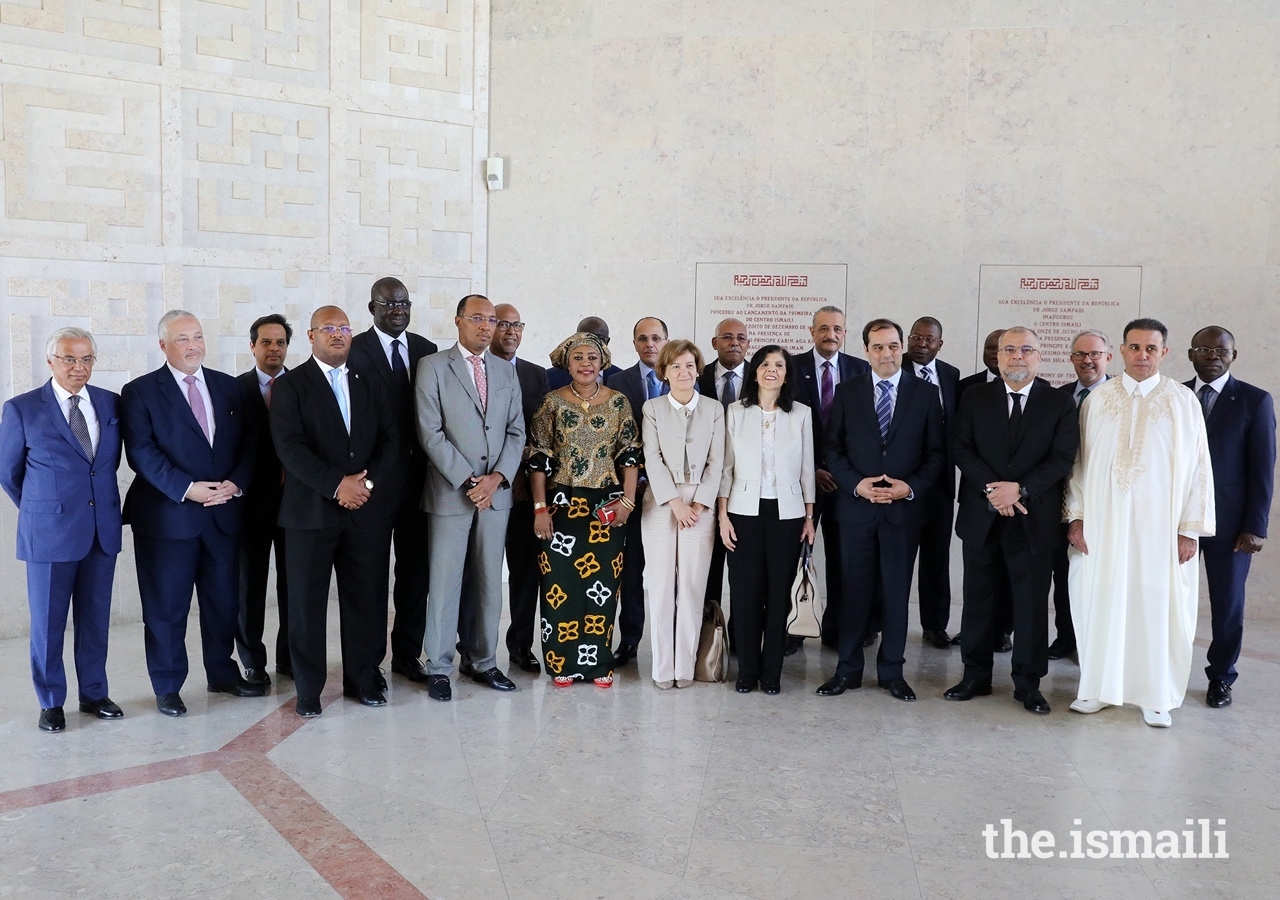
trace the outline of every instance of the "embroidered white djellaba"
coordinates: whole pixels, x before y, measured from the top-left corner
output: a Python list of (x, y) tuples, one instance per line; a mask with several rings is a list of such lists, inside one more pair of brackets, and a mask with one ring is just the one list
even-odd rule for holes
[(1196, 396), (1182, 384), (1159, 374), (1138, 383), (1126, 373), (1093, 390), (1080, 411), (1080, 445), (1064, 499), (1064, 521), (1082, 520), (1088, 555), (1069, 547), (1069, 589), (1080, 667), (1078, 698), (1116, 705), (1128, 703), (1163, 712), (1178, 708), (1184, 699), (1192, 661), (1199, 588), (1199, 554), (1183, 565), (1178, 562), (1177, 534), (1198, 538), (1213, 535), (1215, 524), (1214, 491), (1203, 414)]

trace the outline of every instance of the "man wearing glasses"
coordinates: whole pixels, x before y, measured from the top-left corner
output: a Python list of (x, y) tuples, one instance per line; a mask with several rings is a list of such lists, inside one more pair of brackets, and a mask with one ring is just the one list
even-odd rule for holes
[(94, 336), (78, 327), (55, 330), (46, 343), (46, 358), (53, 377), (42, 386), (6, 401), (0, 421), (0, 485), (18, 507), (17, 558), (25, 561), (30, 615), (30, 654), (33, 683), (41, 711), (37, 727), (51, 734), (65, 730), (64, 702), (68, 691), (62, 653), (68, 612), (74, 607), (74, 652), (80, 711), (105, 719), (121, 718), (122, 710), (109, 698), (106, 671), (110, 606), (116, 558), (121, 548), (121, 506), (116, 477), (121, 451), (117, 394), (88, 385), (96, 357)]
[[(1092, 391), (1108, 379), (1107, 368), (1113, 357), (1110, 340), (1103, 331), (1085, 330), (1078, 334), (1073, 341), (1070, 358), (1078, 379), (1058, 388), (1069, 395), (1077, 412)], [(1071, 614), (1068, 583), (1069, 579), (1068, 543), (1066, 539), (1066, 523), (1062, 527), (1062, 537), (1055, 555), (1053, 572), (1055, 620), (1055, 638), (1048, 648), (1048, 659), (1053, 660), (1066, 658), (1076, 653), (1076, 638)]]
[(321, 715), (320, 696), (327, 678), (326, 618), (331, 577), (336, 571), (341, 635), (343, 693), (372, 708), (387, 705), (376, 667), (385, 653), (388, 573), (391, 533), (402, 491), (396, 421), (385, 393), (372, 377), (347, 366), (352, 333), (345, 311), (327, 305), (314, 311), (307, 333), (313, 356), (279, 378), (274, 385), (270, 422), (276, 449), (286, 474), (278, 522), (286, 531), (286, 562), (289, 591), (289, 645), (297, 693), (295, 712), (303, 718)]
[(1213, 637), (1208, 652), (1206, 705), (1221, 709), (1232, 703), (1232, 687), (1237, 677), (1235, 666), (1241, 651), (1245, 600), (1245, 585), (1253, 554), (1263, 549), (1272, 499), (1276, 449), (1276, 422), (1272, 397), (1268, 392), (1236, 379), (1229, 371), (1237, 355), (1232, 333), (1220, 326), (1209, 326), (1195, 333), (1188, 355), (1197, 377), (1185, 383), (1200, 399), (1205, 418), (1215, 491), (1216, 525), (1215, 535), (1201, 539), (1200, 546), (1209, 587)]
[(374, 319), (371, 329), (352, 337), (349, 364), (383, 387), (394, 413), (397, 429), (398, 463), (404, 483), (392, 531), (395, 560), (393, 599), (395, 614), (391, 634), (391, 671), (411, 681), (425, 683), (428, 677), (420, 659), (424, 640), (429, 583), (429, 558), (424, 550), (428, 542), (428, 518), (419, 505), (426, 476), (427, 459), (415, 436), (413, 383), (419, 360), (438, 351), (436, 345), (425, 337), (406, 330), (410, 323), (412, 304), (405, 286), (397, 279), (388, 276), (373, 283), (368, 309)]
[(946, 699), (959, 702), (991, 694), (996, 610), (1000, 581), (1009, 578), (1015, 635), (1010, 666), (1015, 698), (1027, 711), (1047, 715), (1051, 709), (1040, 690), (1040, 681), (1047, 672), (1047, 599), (1054, 554), (1061, 537), (1062, 484), (1074, 461), (1079, 439), (1075, 407), (1067, 396), (1036, 376), (1041, 362), (1039, 337), (1027, 327), (1006, 329), (997, 345), (1000, 380), (967, 390), (957, 411), (953, 455), (962, 475), (956, 533), (962, 539), (964, 560), (962, 637), (963, 679), (944, 693)]

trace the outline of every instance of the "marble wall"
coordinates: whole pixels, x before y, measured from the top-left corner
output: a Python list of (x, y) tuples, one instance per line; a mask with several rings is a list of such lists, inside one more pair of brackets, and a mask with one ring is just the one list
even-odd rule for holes
[[(0, 314), (0, 397), (29, 390), (49, 377), (43, 351), (46, 334), (64, 325), (88, 326), (100, 341), (94, 383), (113, 389), (162, 362), (153, 331), (163, 310), (181, 306), (201, 316), (209, 347), (208, 366), (234, 372), (249, 368), (248, 327), (261, 314), (278, 310), (299, 324), (326, 301), (346, 307), (356, 327), (368, 327), (368, 285), (385, 274), (401, 276), (415, 299), (414, 329), (439, 337), (451, 336), (455, 299), (486, 284), (486, 195), (479, 169), (488, 147), (488, 3), (464, 0), (0, 0)], [(27, 621), (23, 568), (11, 558), (16, 510), (6, 499), (0, 508), (0, 636), (26, 631)], [(127, 549), (118, 566), (116, 616), (138, 618), (132, 557)], [(291, 355), (296, 361), (307, 357), (305, 334), (298, 334)]]
[[(907, 323), (920, 314), (935, 314), (946, 326), (943, 357), (972, 372), (975, 367), (978, 270), (981, 264), (1141, 265), (1143, 312), (1163, 318), (1173, 331), (1167, 373), (1190, 378), (1184, 350), (1195, 327), (1214, 321), (1234, 329), (1239, 341), (1238, 375), (1280, 389), (1280, 361), (1272, 350), (1280, 293), (1280, 4), (1270, 0), (871, 0), (492, 0), (491, 149), (508, 160), (509, 189), (490, 198), (490, 296), (518, 303), (530, 323), (529, 354), (541, 355), (584, 314), (600, 313), (613, 323), (620, 363), (632, 363), (627, 329), (643, 313), (663, 316), (677, 335), (692, 329), (696, 262), (849, 263), (848, 307), (852, 323), (885, 313)], [(1279, 615), (1280, 551), (1268, 547), (1251, 582), (1254, 614)]]

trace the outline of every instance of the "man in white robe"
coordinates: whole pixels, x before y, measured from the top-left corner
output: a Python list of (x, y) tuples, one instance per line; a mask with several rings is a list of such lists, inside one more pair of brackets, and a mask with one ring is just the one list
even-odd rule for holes
[(1202, 409), (1193, 392), (1157, 371), (1168, 350), (1166, 327), (1155, 319), (1136, 319), (1126, 327), (1121, 351), (1126, 371), (1094, 390), (1080, 409), (1080, 445), (1065, 497), (1064, 520), (1069, 523), (1070, 563), (1069, 585), (1081, 674), (1074, 711), (1091, 714), (1111, 705), (1137, 704), (1149, 726), (1169, 727), (1169, 711), (1182, 705), (1189, 677), (1197, 615), (1199, 576), (1197, 540), (1214, 534), (1215, 518), (1212, 474)]

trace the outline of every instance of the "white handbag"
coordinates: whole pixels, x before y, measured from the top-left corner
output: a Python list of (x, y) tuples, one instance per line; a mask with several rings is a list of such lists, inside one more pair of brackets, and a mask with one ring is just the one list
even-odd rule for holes
[(791, 605), (787, 625), (787, 634), (795, 636), (816, 638), (821, 636), (821, 623), (826, 604), (818, 591), (816, 567), (814, 563), (811, 544), (807, 541), (802, 544), (802, 551), (797, 572), (791, 590)]

